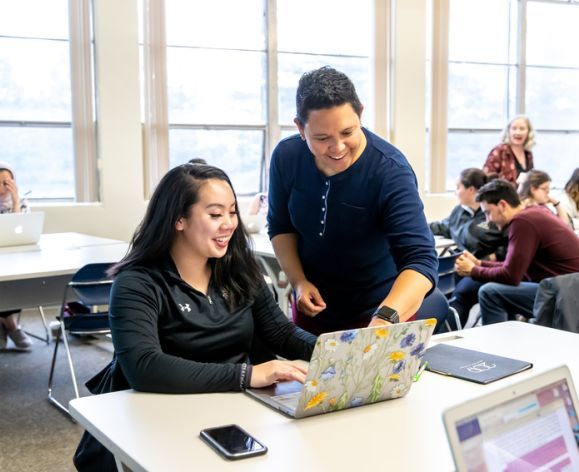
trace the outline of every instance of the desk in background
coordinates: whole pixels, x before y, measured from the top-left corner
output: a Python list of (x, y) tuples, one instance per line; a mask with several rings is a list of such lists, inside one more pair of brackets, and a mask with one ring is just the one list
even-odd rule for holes
[(65, 286), (77, 270), (85, 264), (101, 262), (114, 262), (120, 260), (126, 253), (128, 244), (121, 241), (75, 233), (55, 233), (42, 235), (38, 245), (6, 247), (0, 249), (0, 311), (44, 305), (54, 305), (62, 303), (62, 294)]
[[(271, 279), (273, 287), (276, 291), (279, 305), (286, 316), (290, 316), (287, 300), (292, 288), (287, 279), (280, 281), (281, 269), (277, 260), (270, 240), (267, 234), (263, 233), (250, 234), (253, 245), (254, 253), (264, 269), (267, 275)], [(449, 248), (456, 246), (456, 243), (451, 239), (435, 236), (435, 247), (440, 254), (444, 254)]]
[[(114, 453), (118, 460), (134, 471), (234, 470), (240, 472), (316, 470), (334, 472), (363, 468), (367, 470), (452, 471), (454, 467), (442, 420), (442, 412), (448, 407), (519, 381), (555, 366), (567, 363), (576, 382), (579, 377), (579, 335), (519, 322), (506, 322), (433, 337), (432, 343), (448, 340), (453, 345), (480, 350), (533, 362), (535, 368), (485, 386), (429, 372), (425, 372), (406, 397), (334, 413), (298, 420), (289, 418), (240, 393), (182, 395), (154, 394), (125, 391), (73, 400), (70, 404), (72, 416), (85, 428)], [(234, 462), (225, 461), (198, 438), (201, 428), (237, 423), (269, 447), (267, 455)]]

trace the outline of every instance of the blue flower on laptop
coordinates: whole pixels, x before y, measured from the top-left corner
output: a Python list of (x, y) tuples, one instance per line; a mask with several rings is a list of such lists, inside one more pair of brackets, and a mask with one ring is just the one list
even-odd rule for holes
[(340, 339), (343, 342), (351, 343), (357, 336), (358, 332), (353, 330), (351, 331), (346, 331), (341, 334)]
[(424, 349), (424, 343), (420, 343), (411, 351), (411, 355), (421, 357), (423, 353)]
[(374, 344), (367, 345), (363, 350), (363, 358), (365, 359), (371, 357), (373, 353), (374, 353), (377, 347), (376, 343), (372, 343)]
[(364, 401), (362, 397), (357, 396), (357, 397), (352, 398), (351, 402), (350, 403), (351, 406), (354, 407), (360, 406), (364, 404)]
[(400, 346), (402, 348), (408, 347), (413, 345), (416, 339), (416, 335), (412, 333), (410, 333), (402, 339)]
[(401, 360), (396, 363), (393, 369), (393, 373), (398, 374), (402, 371), (405, 365), (405, 361), (403, 360)]
[(336, 370), (334, 365), (331, 365), (326, 369), (322, 372), (320, 376), (322, 380), (326, 381), (332, 379), (336, 374)]
[(328, 339), (327, 339), (325, 343), (325, 349), (329, 351), (335, 351), (338, 345), (338, 343), (336, 339), (332, 338)]

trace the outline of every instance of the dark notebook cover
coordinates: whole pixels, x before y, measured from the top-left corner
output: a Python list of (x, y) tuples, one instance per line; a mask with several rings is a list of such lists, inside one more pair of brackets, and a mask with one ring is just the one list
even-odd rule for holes
[(531, 368), (533, 364), (528, 362), (481, 352), (443, 344), (438, 344), (425, 351), (423, 360), (428, 361), (427, 370), (438, 373), (478, 383), (485, 384), (498, 380)]

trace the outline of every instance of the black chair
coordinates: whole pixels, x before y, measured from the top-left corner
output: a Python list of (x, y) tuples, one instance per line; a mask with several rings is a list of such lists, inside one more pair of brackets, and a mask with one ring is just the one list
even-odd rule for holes
[[(438, 283), (437, 288), (443, 293), (446, 298), (450, 301), (456, 285), (456, 277), (455, 262), (461, 253), (456, 253), (438, 257)], [(454, 308), (449, 307), (451, 311), (454, 321), (458, 330), (462, 329), (459, 315)], [(449, 331), (451, 328), (448, 319), (446, 321)]]
[(448, 300), (439, 288), (435, 288), (432, 293), (425, 298), (415, 316), (416, 320), (435, 318), (438, 320), (434, 333), (436, 334), (441, 332), (452, 331), (452, 329), (448, 321), (451, 316), (456, 320), (460, 327), (460, 321), (457, 312), (449, 304)]
[[(72, 358), (67, 333), (78, 335), (101, 335), (110, 333), (108, 310), (109, 299), (112, 281), (106, 274), (107, 270), (111, 267), (112, 263), (97, 263), (86, 265), (77, 271), (65, 288), (62, 304), (58, 318), (60, 325), (55, 341), (55, 345), (48, 382), (48, 400), (56, 407), (70, 416), (68, 408), (53, 396), (52, 389), (59, 342), (62, 337), (75, 394), (75, 399), (80, 397)], [(68, 303), (71, 298), (71, 291), (75, 295), (76, 301)]]

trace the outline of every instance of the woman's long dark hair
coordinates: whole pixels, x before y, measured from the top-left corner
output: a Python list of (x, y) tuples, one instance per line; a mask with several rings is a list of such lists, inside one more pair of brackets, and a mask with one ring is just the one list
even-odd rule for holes
[[(170, 170), (160, 181), (151, 198), (145, 216), (133, 235), (128, 254), (117, 264), (110, 269), (109, 275), (114, 276), (127, 269), (139, 266), (148, 267), (160, 264), (169, 255), (176, 236), (176, 222), (181, 218), (190, 218), (192, 205), (198, 202), (200, 188), (209, 178), (227, 182), (234, 194), (237, 212), (237, 198), (229, 178), (221, 169), (212, 166), (200, 164), (184, 164)], [(248, 243), (249, 236), (240, 218), (238, 224), (230, 240), (226, 254), (221, 258), (210, 258), (212, 269), (212, 283), (225, 294), (228, 304), (233, 307), (246, 303), (253, 297), (261, 284), (262, 275)]]
[(565, 186), (565, 190), (569, 195), (574, 202), (577, 208), (579, 209), (579, 167), (574, 170), (574, 171), (571, 177)]

